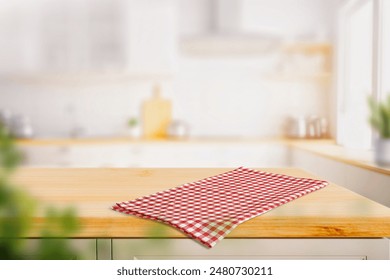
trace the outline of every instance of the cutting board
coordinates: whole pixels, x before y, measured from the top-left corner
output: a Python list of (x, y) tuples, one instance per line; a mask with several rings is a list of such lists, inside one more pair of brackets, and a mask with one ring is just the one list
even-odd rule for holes
[(143, 134), (144, 138), (152, 139), (165, 138), (167, 135), (167, 129), (172, 119), (171, 108), (171, 104), (170, 100), (164, 99), (161, 97), (161, 93), (160, 89), (157, 85), (154, 90), (153, 95), (150, 99), (146, 100), (143, 104), (142, 112)]

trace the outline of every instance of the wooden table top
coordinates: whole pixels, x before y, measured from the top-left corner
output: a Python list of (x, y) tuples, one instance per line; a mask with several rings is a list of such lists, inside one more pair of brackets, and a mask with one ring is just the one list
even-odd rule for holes
[[(120, 213), (109, 209), (116, 202), (133, 199), (201, 179), (230, 170), (225, 168), (66, 168), (20, 168), (15, 175), (15, 181), (40, 201), (39, 207), (50, 206), (64, 207), (69, 206), (74, 207), (80, 218), (82, 229), (75, 237), (94, 238), (142, 238), (146, 237), (187, 238), (184, 234), (166, 225)], [(289, 238), (301, 238), (314, 237), (318, 238), (333, 237), (390, 237), (390, 209), (373, 201), (330, 182), (329, 186), (291, 202), (241, 224), (230, 233), (226, 238), (262, 238), (266, 237)], [(262, 168), (258, 170), (300, 177), (308, 177), (321, 179), (302, 170), (291, 168)], [(34, 218), (37, 228), (44, 220), (39, 215)], [(32, 233), (27, 237), (37, 237)]]

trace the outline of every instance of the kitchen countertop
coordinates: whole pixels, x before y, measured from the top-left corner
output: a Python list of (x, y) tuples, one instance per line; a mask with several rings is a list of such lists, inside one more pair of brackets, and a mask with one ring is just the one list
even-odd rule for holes
[[(116, 168), (20, 168), (14, 176), (15, 181), (40, 201), (40, 207), (51, 205), (59, 207), (73, 206), (80, 217), (82, 229), (75, 237), (92, 238), (143, 238), (148, 237), (187, 238), (184, 234), (168, 226), (164, 226), (164, 234), (160, 234), (155, 231), (152, 235), (150, 229), (156, 226), (156, 222), (118, 213), (109, 208), (116, 202), (133, 199), (230, 170), (225, 168), (158, 168), (152, 169)], [(390, 209), (331, 182), (327, 187), (291, 202), (241, 224), (225, 238), (262, 238), (266, 237), (287, 238), (300, 238), (313, 237), (320, 238), (343, 237), (390, 237)], [(319, 178), (299, 169), (289, 168), (276, 169), (262, 168), (261, 170), (301, 177)], [(44, 218), (38, 215), (34, 219), (36, 230), (42, 223)], [(37, 237), (38, 235), (31, 233), (28, 237)]]
[(230, 144), (234, 143), (238, 144), (243, 143), (267, 143), (271, 142), (276, 143), (283, 142), (285, 138), (256, 138), (234, 137), (195, 137), (179, 139), (171, 138), (157, 138), (153, 139), (143, 138), (119, 137), (90, 137), (86, 138), (43, 138), (21, 139), (17, 139), (16, 143), (20, 146), (30, 147), (39, 146), (63, 146), (86, 145), (95, 145), (130, 144), (158, 143), (163, 144), (181, 144), (206, 143), (204, 144), (212, 143), (221, 144), (225, 143)]
[(286, 140), (285, 143), (291, 147), (295, 148), (309, 152), (334, 160), (352, 165), (372, 171), (380, 173), (387, 175), (390, 175), (390, 166), (380, 166), (374, 162), (373, 157), (374, 159), (373, 151), (366, 149), (349, 149), (336, 144), (335, 140)]
[(17, 140), (17, 144), (21, 147), (37, 147), (58, 146), (62, 147), (75, 146), (108, 145), (145, 144), (172, 144), (179, 145), (202, 144), (232, 145), (233, 144), (237, 145), (260, 144), (268, 144), (270, 143), (284, 145), (289, 147), (307, 151), (330, 159), (342, 162), (383, 174), (390, 175), (390, 167), (379, 166), (373, 160), (373, 152), (369, 150), (359, 149), (348, 149), (336, 144), (335, 140), (331, 139), (300, 139), (278, 138), (253, 138), (231, 137), (203, 137), (183, 139), (176, 140), (167, 138), (163, 139), (134, 139), (127, 137), (97, 137), (93, 138), (52, 138), (30, 139), (21, 139)]

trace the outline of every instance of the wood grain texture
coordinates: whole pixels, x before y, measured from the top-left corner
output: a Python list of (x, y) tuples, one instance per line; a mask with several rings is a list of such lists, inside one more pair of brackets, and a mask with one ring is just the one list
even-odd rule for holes
[[(109, 208), (116, 202), (134, 199), (138, 197), (164, 190), (230, 170), (225, 168), (167, 168), (145, 169), (117, 168), (83, 168), (79, 169), (65, 168), (22, 168), (15, 175), (14, 180), (21, 186), (40, 201), (39, 206), (41, 210), (50, 205), (61, 207), (73, 206), (81, 218), (82, 230), (74, 237), (97, 238), (141, 238), (148, 237), (171, 238), (187, 238), (182, 233), (168, 226), (151, 221), (119, 213)], [(241, 224), (229, 234), (227, 238), (293, 237), (390, 237), (390, 209), (344, 188), (331, 183), (327, 187), (286, 204)], [(263, 168), (259, 170), (301, 177), (307, 177), (321, 179), (298, 169), (289, 168), (277, 169)], [(36, 230), (45, 221), (39, 213), (35, 218)], [(32, 232), (28, 237), (37, 237), (36, 233)]]

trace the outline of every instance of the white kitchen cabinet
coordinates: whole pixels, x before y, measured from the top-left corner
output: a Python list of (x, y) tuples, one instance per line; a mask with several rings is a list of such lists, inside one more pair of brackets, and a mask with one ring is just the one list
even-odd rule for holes
[(132, 147), (137, 150), (140, 161), (138, 166), (143, 167), (233, 167), (244, 166), (253, 167), (286, 166), (284, 154), (286, 149), (281, 145), (277, 144), (268, 144), (260, 143), (248, 144), (244, 146), (239, 143), (193, 143), (189, 144), (184, 142), (182, 143), (173, 142), (169, 143), (145, 143)]
[(70, 146), (52, 145), (54, 146), (34, 146), (33, 147), (27, 146), (22, 146), (18, 148), (23, 153), (23, 166), (48, 167), (66, 167), (70, 165)]
[[(285, 239), (281, 238), (275, 239), (225, 239), (212, 249), (208, 249), (191, 239), (98, 239), (91, 238), (81, 239), (68, 239), (69, 244), (76, 250), (78, 255), (69, 256), (69, 259), (104, 260), (163, 259), (266, 259), (316, 259), (339, 260), (381, 260), (390, 259), (390, 242), (387, 238), (357, 239), (338, 238), (332, 239)], [(36, 250), (39, 239), (28, 239), (24, 257), (31, 260), (37, 259)]]
[(21, 147), (21, 150), (24, 155), (24, 159), (23, 163), (25, 166), (46, 167), (138, 167), (140, 159), (135, 149), (128, 145), (116, 145), (62, 145), (25, 147)]
[[(70, 260), (81, 260), (79, 259), (88, 260), (95, 260), (97, 257), (97, 250), (96, 243), (97, 245), (96, 239), (80, 239), (74, 238), (76, 239), (68, 239), (67, 244), (73, 248), (77, 255), (71, 255), (67, 258)], [(25, 239), (26, 245), (26, 251), (24, 251), (24, 257), (29, 260), (33, 260), (38, 259), (37, 250), (40, 239)]]
[(128, 45), (127, 52), (127, 69), (130, 73), (158, 75), (166, 76), (171, 74), (175, 71), (177, 62), (177, 18), (175, 0), (153, 0), (149, 1), (137, 0), (131, 0), (126, 3), (125, 34), (124, 38), (127, 38), (126, 44)]
[(24, 165), (28, 166), (69, 167), (232, 167), (232, 168), (241, 166), (254, 167), (281, 167), (287, 165), (285, 154), (288, 149), (281, 144), (261, 143), (250, 143), (246, 145), (242, 145), (239, 143), (211, 143), (161, 142), (133, 142), (135, 143), (113, 144), (79, 145), (26, 146), (20, 147), (25, 155)]
[[(0, 72), (22, 76), (27, 75), (39, 79), (43, 77), (57, 79), (60, 73), (60, 79), (79, 78), (108, 74), (112, 76), (135, 75), (152, 75), (156, 77), (171, 75), (175, 68), (176, 62), (176, 8), (174, 0), (152, 0), (148, 1), (132, 0), (64, 0), (54, 1), (38, 0), (31, 4), (26, 1), (13, 5), (8, 5), (0, 14), (0, 37), (10, 39), (0, 45), (0, 58), (7, 62), (0, 65)], [(29, 8), (21, 8), (25, 3)]]
[(362, 260), (389, 259), (388, 240), (383, 238), (369, 239), (278, 239), (268, 239), (224, 239), (212, 249), (206, 248), (195, 241), (190, 239), (112, 239), (112, 245), (113, 259), (117, 260), (132, 259), (350, 259), (358, 259)]
[(236, 143), (195, 143), (179, 143), (173, 142), (171, 143), (160, 143), (140, 144), (138, 147), (138, 154), (140, 161), (140, 167), (232, 167), (232, 168), (241, 166), (254, 167), (277, 167), (286, 166), (285, 154), (286, 149), (282, 144), (260, 143), (249, 143), (243, 146), (240, 142)]
[(72, 167), (136, 167), (137, 158), (131, 152), (130, 146), (126, 145), (121, 145), (98, 145), (72, 146), (69, 150), (69, 165)]
[(100, 238), (96, 239), (96, 260), (111, 260), (112, 258), (112, 240), (110, 239), (105, 239)]
[(296, 148), (291, 148), (289, 157), (291, 166), (302, 168), (310, 172), (335, 183), (345, 187), (368, 198), (387, 206), (390, 207), (390, 177), (386, 175), (354, 166), (318, 155), (314, 153)]
[(383, 174), (371, 171), (358, 167), (345, 164), (344, 170), (346, 175), (346, 186), (350, 189), (360, 194), (378, 202), (390, 208), (390, 176)]
[(302, 168), (314, 174), (316, 174), (326, 179), (342, 186), (346, 186), (346, 175), (344, 171), (345, 165), (346, 164), (316, 155), (310, 152), (305, 151), (295, 148), (291, 148), (290, 153), (290, 165), (293, 166)]

